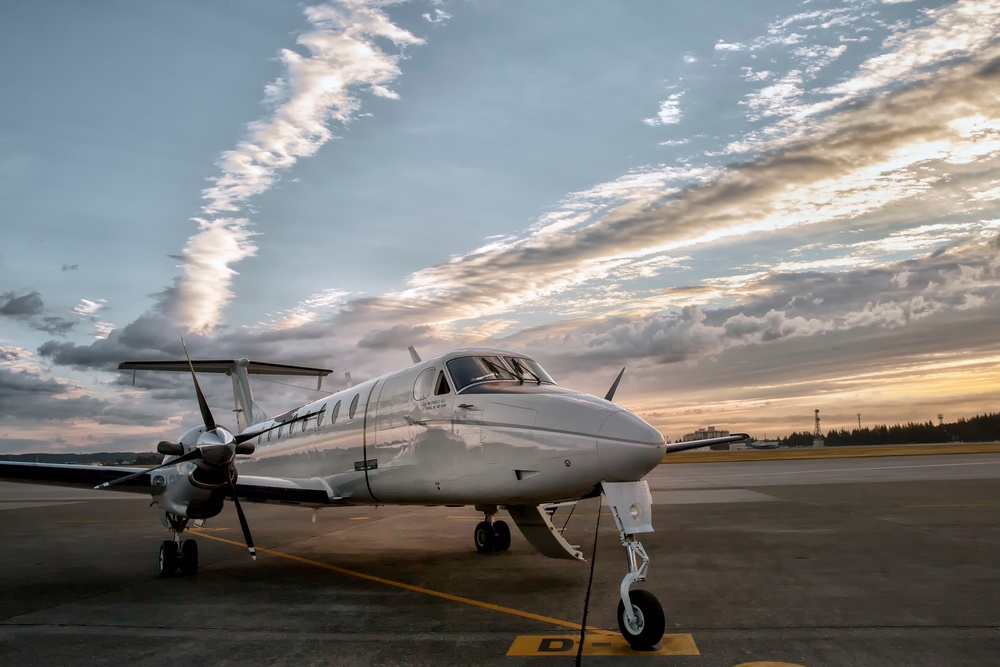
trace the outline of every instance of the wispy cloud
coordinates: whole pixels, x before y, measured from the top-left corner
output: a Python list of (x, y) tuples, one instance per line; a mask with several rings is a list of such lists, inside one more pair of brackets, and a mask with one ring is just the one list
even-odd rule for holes
[(270, 115), (247, 125), (247, 137), (232, 150), (224, 152), (217, 164), (222, 172), (211, 187), (203, 190), (205, 218), (196, 219), (200, 231), (189, 239), (183, 251), (181, 271), (172, 288), (165, 293), (165, 309), (192, 330), (207, 330), (219, 324), (223, 308), (232, 297), (229, 287), (235, 271), (230, 266), (257, 253), (248, 218), (233, 215), (251, 198), (273, 186), (280, 172), (293, 166), (299, 159), (310, 156), (333, 137), (330, 123), (348, 124), (360, 109), (360, 92), (367, 91), (378, 96), (395, 99), (399, 96), (387, 86), (402, 73), (399, 67), (400, 54), (390, 54), (378, 45), (384, 39), (400, 49), (424, 43), (422, 39), (393, 24), (378, 2), (344, 0), (336, 5), (308, 6), (304, 11), (312, 29), (298, 37), (297, 43), (306, 53), (284, 48), (279, 55), (286, 73), (265, 88), (266, 101), (274, 108)]
[(681, 123), (682, 117), (682, 113), (680, 107), (680, 101), (684, 94), (683, 90), (682, 92), (674, 93), (661, 103), (657, 116), (652, 118), (647, 118), (642, 121), (649, 126), (656, 126)]

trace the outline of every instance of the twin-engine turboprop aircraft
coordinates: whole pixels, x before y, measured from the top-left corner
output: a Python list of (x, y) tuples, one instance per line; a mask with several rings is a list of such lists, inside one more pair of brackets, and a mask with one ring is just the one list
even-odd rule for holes
[[(160, 543), (160, 575), (195, 574), (198, 564), (197, 542), (180, 538), (189, 523), (217, 516), (227, 498), (234, 502), (250, 555), (256, 558), (251, 533), (239, 500), (313, 507), (390, 504), (473, 505), (485, 516), (473, 532), (478, 552), (507, 551), (512, 540), (509, 525), (496, 517), (503, 507), (528, 541), (545, 556), (583, 560), (583, 556), (552, 524), (550, 511), (554, 504), (603, 495), (614, 516), (630, 569), (621, 582), (617, 619), (624, 638), (636, 649), (651, 649), (662, 637), (665, 625), (662, 607), (651, 593), (629, 587), (645, 579), (649, 559), (636, 535), (651, 531), (651, 494), (643, 476), (658, 465), (666, 453), (744, 439), (743, 435), (666, 445), (659, 431), (612, 401), (621, 373), (604, 399), (561, 388), (532, 357), (498, 349), (461, 349), (423, 361), (411, 347), (412, 366), (353, 386), (272, 418), (266, 418), (252, 399), (250, 373), (325, 377), (331, 370), (247, 361), (146, 361), (121, 363), (120, 370), (190, 371), (204, 424), (187, 430), (176, 442), (162, 441), (156, 449), (166, 457), (161, 465), (148, 469), (0, 462), (0, 480), (105, 488), (151, 494), (174, 538)], [(229, 374), (233, 380), (239, 434), (234, 434), (217, 424), (199, 385), (195, 371)]]

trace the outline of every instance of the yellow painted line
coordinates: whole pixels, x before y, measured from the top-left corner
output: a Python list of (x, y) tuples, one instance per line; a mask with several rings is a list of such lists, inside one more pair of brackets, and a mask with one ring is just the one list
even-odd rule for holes
[(349, 520), (354, 521), (359, 521), (368, 520), (372, 517), (364, 516), (362, 517), (350, 517)]
[(937, 504), (915, 505), (904, 505), (903, 508), (952, 508), (975, 507), (1000, 507), (1000, 503), (972, 503), (970, 504)]
[[(580, 624), (498, 605), (391, 580), (348, 569), (295, 555), (264, 548), (257, 547), (256, 551), (321, 568), (338, 573), (419, 593), (506, 614), (577, 630), (582, 629)], [(209, 535), (202, 535), (206, 538), (246, 549), (244, 543)], [(587, 631), (609, 635), (613, 635), (612, 631), (588, 626)]]
[[(445, 519), (462, 520), (483, 520), (483, 515), (448, 515)], [(572, 517), (597, 517), (598, 513), (574, 513)], [(603, 512), (600, 516), (613, 516), (611, 512)], [(564, 515), (557, 515), (555, 519), (564, 518)]]
[(117, 520), (108, 519), (96, 520), (56, 520), (55, 523), (76, 524), (86, 524), (109, 523), (140, 522), (147, 523), (151, 520), (147, 519), (139, 519)]
[[(585, 636), (581, 654), (585, 656), (671, 656), (682, 655), (687, 656), (700, 655), (692, 636), (688, 634), (667, 634), (662, 638), (659, 648), (649, 651), (637, 651), (632, 649), (623, 637), (618, 635), (610, 636)], [(516, 637), (505, 655), (509, 657), (565, 656), (570, 655), (575, 656), (578, 648), (579, 635), (531, 635)]]
[(989, 453), (1000, 453), (1000, 443), (962, 443), (958, 444), (843, 446), (758, 450), (747, 450), (691, 451), (665, 455), (662, 463), (732, 462), (741, 461), (786, 460), (896, 456)]
[(222, 532), (230, 530), (225, 527), (190, 527), (188, 530), (191, 532), (205, 533), (206, 532)]

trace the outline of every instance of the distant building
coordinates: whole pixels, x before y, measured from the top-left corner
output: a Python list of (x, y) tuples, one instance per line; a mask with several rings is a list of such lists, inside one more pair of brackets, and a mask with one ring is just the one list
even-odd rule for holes
[[(718, 430), (713, 426), (709, 426), (705, 429), (699, 429), (692, 433), (686, 434), (682, 437), (681, 441), (686, 442), (730, 436), (730, 432), (723, 430)], [(722, 443), (724, 444), (712, 445), (709, 447), (714, 450), (729, 450), (729, 443)]]

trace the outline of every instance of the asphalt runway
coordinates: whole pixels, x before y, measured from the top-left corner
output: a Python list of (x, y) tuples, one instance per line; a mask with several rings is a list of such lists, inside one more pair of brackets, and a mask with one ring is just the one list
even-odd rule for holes
[[(640, 654), (619, 646), (614, 609), (626, 563), (612, 519), (595, 499), (578, 504), (565, 533), (588, 556), (588, 563), (550, 560), (534, 552), (515, 529), (509, 553), (477, 555), (471, 535), (479, 516), (470, 508), (378, 507), (321, 510), (314, 524), (309, 510), (253, 505), (245, 507), (261, 557), (254, 563), (246, 554), (232, 506), (198, 533), (202, 567), (196, 577), (157, 578), (158, 542), (168, 536), (144, 496), (0, 483), (0, 665), (369, 665), (574, 665), (582, 621), (587, 607), (583, 665), (646, 664), (734, 667), (738, 665), (991, 666), (1000, 664), (1000, 454), (663, 465), (647, 477), (653, 490), (655, 533), (642, 538), (652, 562), (645, 587), (659, 596), (669, 625), (660, 652)], [(593, 584), (586, 600), (598, 521)]]

